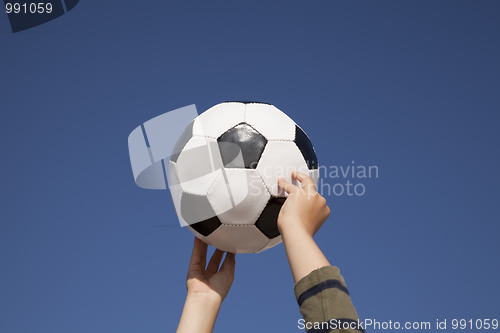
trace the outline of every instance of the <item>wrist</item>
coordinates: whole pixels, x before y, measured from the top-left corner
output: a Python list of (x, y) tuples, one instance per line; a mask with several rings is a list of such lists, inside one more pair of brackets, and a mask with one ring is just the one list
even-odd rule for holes
[(212, 332), (214, 327), (217, 316), (220, 308), (221, 302), (220, 298), (206, 292), (188, 292), (183, 311), (177, 332), (180, 333), (192, 333), (190, 332), (207, 333)]
[(295, 284), (315, 269), (329, 265), (330, 264), (314, 240), (312, 235), (308, 231), (303, 228), (298, 227), (296, 228), (284, 228), (282, 235), (283, 242), (294, 280)]
[(214, 292), (198, 291), (189, 291), (188, 289), (187, 298), (186, 296), (187, 299), (195, 301), (200, 304), (205, 304), (211, 306), (220, 306), (222, 302), (222, 298), (218, 294)]
[(299, 217), (294, 217), (296, 218), (290, 219), (285, 223), (278, 225), (278, 228), (283, 238), (284, 237), (292, 236), (297, 237), (303, 237), (312, 238), (312, 236), (310, 232), (306, 229), (305, 224)]

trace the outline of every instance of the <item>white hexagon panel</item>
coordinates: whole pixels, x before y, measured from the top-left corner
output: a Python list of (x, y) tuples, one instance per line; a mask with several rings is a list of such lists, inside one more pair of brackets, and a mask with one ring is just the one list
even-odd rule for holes
[(223, 251), (234, 253), (249, 253), (256, 252), (265, 247), (269, 240), (266, 236), (259, 231), (254, 225), (244, 225), (240, 226), (232, 225), (223, 225), (206, 238), (213, 244), (217, 244), (217, 248)]
[(295, 122), (284, 113), (274, 106), (261, 103), (256, 103), (252, 104), (248, 104), (245, 113), (245, 122), (247, 123), (258, 131), (268, 140), (282, 140), (293, 141), (295, 138)]
[(204, 112), (195, 119), (193, 127), (193, 135), (217, 138), (233, 126), (244, 121), (245, 104), (239, 103), (222, 103), (212, 107)]
[(179, 154), (176, 164), (177, 170), (177, 175), (181, 185), (182, 191), (199, 195), (206, 195), (214, 182), (221, 172), (222, 165), (218, 148), (215, 139), (203, 137), (193, 136), (186, 144)]
[(270, 198), (270, 196), (260, 176), (255, 169), (226, 168), (217, 179), (208, 194), (208, 198), (221, 223), (231, 225), (255, 224)]
[(295, 181), (292, 182), (291, 173), (293, 171), (298, 171), (307, 175), (309, 171), (307, 164), (297, 145), (293, 142), (283, 141), (270, 141), (267, 145), (257, 166), (257, 170), (262, 177), (271, 195), (280, 197), (285, 196), (285, 191), (279, 187), (278, 180), (281, 176), (289, 183), (295, 183)]

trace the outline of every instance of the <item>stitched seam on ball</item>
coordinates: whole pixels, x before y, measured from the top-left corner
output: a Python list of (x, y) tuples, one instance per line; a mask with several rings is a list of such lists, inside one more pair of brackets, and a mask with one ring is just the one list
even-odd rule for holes
[[(265, 209), (267, 207), (267, 203), (269, 202), (270, 199), (268, 199), (268, 202), (266, 202), (266, 203), (263, 207), (258, 214), (256, 221), (255, 219), (254, 226), (255, 224), (258, 220), (260, 217), (262, 213)], [(259, 230), (260, 232), (260, 229)]]
[[(224, 225), (231, 226), (253, 226), (256, 224), (254, 224), (255, 222), (251, 224), (245, 223), (223, 223), (222, 221), (220, 222)], [(220, 221), (220, 218), (219, 219)]]
[[(221, 170), (221, 171), (216, 178), (210, 187), (206, 195), (207, 199), (208, 200), (211, 207), (214, 211), (215, 214), (215, 210), (211, 201), (209, 198), (209, 195), (210, 191), (213, 187), (218, 178), (222, 175), (223, 171), (222, 169), (218, 169)], [(216, 214), (216, 216), (221, 224), (221, 225), (223, 224), (220, 220), (220, 219), (218, 215), (220, 214)], [(216, 231), (216, 230), (220, 228), (220, 225), (217, 229), (212, 232), (212, 233)]]
[(216, 231), (222, 227), (222, 224), (220, 225), (213, 231), (207, 236), (204, 237), (208, 238), (211, 234), (212, 236)]
[[(262, 176), (258, 170), (256, 169), (257, 174), (258, 174), (261, 181), (264, 185), (264, 187), (269, 195), (270, 195), (270, 200), (273, 196), (270, 192), (262, 177)], [(267, 206), (267, 201), (266, 203), (260, 211), (258, 215), (257, 220), (253, 223), (255, 224), (260, 217), (262, 213)], [(276, 197), (275, 195), (274, 197)], [(260, 232), (260, 229), (259, 230)]]
[(267, 243), (261, 248), (255, 252), (253, 253), (257, 253), (262, 250), (269, 244), (271, 240), (269, 239)]
[[(255, 223), (258, 219), (267, 205), (267, 201), (265, 205), (263, 205), (263, 206), (260, 211), (259, 211), (255, 220), (252, 224), (239, 224), (241, 223), (235, 224), (226, 224), (221, 221), (221, 223), (225, 225), (236, 226), (251, 225), (249, 226), (255, 225)], [(264, 186), (265, 189), (270, 196), (271, 196), (259, 172), (255, 169), (255, 171), (259, 177)], [(269, 199), (268, 200), (269, 202)]]
[[(179, 186), (181, 190), (181, 195), (182, 193), (182, 186), (181, 188), (180, 183), (177, 167), (177, 163), (169, 160), (168, 162), (169, 164), (172, 163), (174, 164), (174, 170), (177, 182), (178, 180), (179, 182)], [(167, 178), (167, 182), (168, 184), (168, 180)]]
[(267, 141), (271, 141), (268, 139), (267, 139), (265, 135), (258, 130), (257, 129), (254, 125), (252, 125), (245, 121), (245, 124), (252, 128), (254, 130), (263, 137), (265, 137), (263, 138)]
[[(257, 173), (261, 179), (267, 192), (268, 192), (271, 197), (273, 196), (268, 186), (264, 180), (262, 175), (260, 173), (258, 169), (256, 168)], [(262, 152), (261, 157), (263, 156), (265, 152), (267, 147), (267, 143)], [(260, 218), (260, 213), (259, 216)]]
[[(186, 192), (182, 189), (182, 187), (179, 180), (180, 197), (179, 195), (179, 211), (178, 213), (174, 202), (174, 209), (176, 210), (176, 214), (178, 217), (180, 219), (185, 223), (189, 225), (187, 222), (185, 222), (183, 218), (181, 213), (182, 211), (182, 205), (181, 207), (182, 201), (182, 194)], [(178, 163), (172, 162), (174, 165), (174, 171), (177, 178), (178, 181), (179, 179), (177, 168), (177, 164)], [(169, 163), (171, 162), (170, 160)], [(168, 179), (167, 182), (168, 184)]]
[[(192, 193), (187, 191), (183, 191), (183, 193), (186, 193), (190, 195), (202, 197), (206, 197), (208, 195), (206, 194), (200, 194)], [(182, 188), (181, 189), (182, 191)]]
[(268, 239), (270, 241), (269, 237), (267, 235), (266, 236), (262, 230), (260, 230), (256, 225), (256, 227), (262, 235)]
[(298, 127), (299, 127), (309, 140), (310, 140), (309, 136), (307, 134), (301, 126), (297, 124), (294, 124)]
[[(294, 148), (299, 154), (297, 154), (298, 157), (300, 155), (302, 157), (302, 161), (306, 164), (305, 165), (308, 171), (313, 170), (317, 170), (315, 169), (309, 169), (307, 162), (304, 157), (302, 153), (299, 148), (295, 142), (291, 142), (295, 144), (293, 146)], [(276, 142), (281, 141), (285, 142), (289, 142), (291, 141), (283, 140), (270, 140), (270, 142)], [(268, 146), (267, 143), (263, 151), (261, 156), (264, 155), (265, 152)], [(300, 166), (299, 169), (300, 171)], [(297, 168), (296, 170), (298, 171)]]
[[(257, 215), (256, 220), (251, 224), (226, 224), (221, 222), (222, 224), (230, 226), (255, 226), (255, 224), (259, 218), (263, 211), (267, 206), (267, 201), (265, 205), (263, 205), (263, 206)], [(266, 187), (266, 192), (267, 190), (269, 194), (269, 192)], [(265, 188), (265, 183), (264, 186)], [(268, 200), (269, 202), (269, 199)]]
[[(234, 226), (244, 226), (246, 225), (251, 226), (255, 224), (255, 221), (250, 224), (246, 223), (226, 223), (222, 222), (221, 218), (218, 216), (220, 221), (223, 225)], [(228, 211), (234, 209), (237, 207), (232, 207), (232, 208), (228, 210)], [(227, 211), (224, 212), (219, 215), (222, 215), (227, 212)]]
[[(208, 194), (214, 185), (216, 181), (219, 177), (222, 172), (220, 172), (215, 179), (211, 185), (208, 190), (205, 194), (198, 194), (189, 192), (182, 190), (182, 185), (181, 187), (181, 191), (183, 191), (183, 193), (187, 193), (191, 195), (203, 197), (207, 197), (208, 200)], [(220, 168), (219, 170), (221, 170)]]
[(216, 139), (216, 140), (222, 136), (224, 134), (235, 127), (245, 122), (243, 121), (244, 122), (239, 122), (236, 124), (230, 125), (230, 127), (224, 130), (221, 135), (217, 138)]
[(241, 124), (246, 124), (248, 125), (244, 119), (245, 119), (245, 112), (244, 110), (243, 121), (238, 122), (235, 124), (230, 125), (230, 127), (223, 131), (218, 138), (217, 136), (217, 138), (205, 135), (204, 136), (209, 138), (213, 138), (217, 140), (224, 134), (228, 131)]
[(205, 193), (205, 197), (206, 195), (208, 200), (208, 195), (210, 192), (210, 191), (214, 185), (218, 178), (219, 178), (223, 171), (222, 169), (218, 169), (222, 172), (219, 172), (219, 173), (209, 188), (206, 194)]
[(245, 119), (246, 105), (245, 106), (245, 107), (243, 115), (243, 121), (238, 122), (235, 124), (233, 124), (229, 125), (229, 127), (222, 131), (220, 135), (217, 137), (212, 136), (204, 134), (202, 135), (194, 135), (192, 136), (211, 138), (217, 140), (218, 138), (231, 129), (242, 123), (246, 123)]
[[(189, 229), (196, 237), (200, 239), (207, 240), (209, 237), (210, 236), (216, 232), (221, 226), (219, 226), (207, 236), (205, 236), (200, 233), (193, 228), (192, 229), (191, 224), (188, 224)], [(213, 246), (210, 241), (209, 239), (206, 243)], [(195, 224), (194, 222), (193, 224)]]
[(258, 170), (256, 168), (255, 170), (257, 173), (262, 183), (263, 183), (264, 187), (269, 195), (272, 196), (272, 195), (267, 187), (267, 186), (262, 176)]
[(254, 224), (226, 224), (221, 222), (221, 224), (229, 227), (252, 227), (256, 225)]
[(191, 137), (200, 137), (213, 139), (217, 140), (217, 138), (212, 136), (202, 135), (194, 135)]
[[(264, 182), (260, 174), (256, 169), (257, 173), (261, 179), (261, 180), (264, 184), (264, 186), (266, 190), (270, 196), (270, 197), (266, 203), (261, 209), (259, 213), (257, 215), (257, 219), (255, 220), (253, 226), (257, 222), (263, 212), (267, 206), (267, 204), (272, 197), (272, 196)], [(260, 229), (256, 227), (259, 231), (260, 232), (266, 237), (267, 237)]]

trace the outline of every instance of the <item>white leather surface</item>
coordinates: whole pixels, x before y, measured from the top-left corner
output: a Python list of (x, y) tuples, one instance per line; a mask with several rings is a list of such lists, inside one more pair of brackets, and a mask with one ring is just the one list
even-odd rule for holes
[(282, 238), (280, 234), (279, 236), (272, 239), (271, 239), (265, 247), (256, 253), (260, 253), (277, 245), (281, 243), (282, 242)]
[(188, 181), (181, 183), (181, 187), (183, 191), (189, 193), (197, 195), (207, 195), (210, 188), (214, 182), (221, 173), (221, 169), (211, 173), (207, 175)]
[(177, 161), (177, 174), (183, 191), (194, 194), (202, 195), (206, 195), (208, 191), (221, 171), (220, 169), (213, 168), (221, 165), (219, 152), (210, 150), (208, 145), (209, 143), (211, 149), (217, 146), (215, 139), (200, 137), (192, 137), (188, 142), (180, 154)]
[(196, 119), (193, 125), (193, 135), (205, 136), (210, 137), (217, 138), (231, 128), (244, 121), (244, 116), (245, 104), (239, 103), (222, 103), (216, 105), (199, 115)]
[(176, 172), (176, 164), (168, 159), (165, 159), (164, 162), (166, 168), (166, 172), (168, 181), (168, 185), (176, 212), (182, 227), (188, 224), (182, 219), (180, 212), (180, 201), (182, 192), (181, 188)]
[(309, 172), (307, 165), (300, 151), (294, 142), (280, 141), (272, 141), (267, 143), (258, 165), (257, 169), (272, 196), (285, 196), (285, 191), (280, 188), (277, 181), (280, 176), (290, 183), (297, 184), (297, 181), (292, 182), (291, 177), (291, 172), (294, 170), (301, 172), (307, 175)]
[(275, 107), (275, 106), (263, 104), (247, 104), (245, 115), (245, 121), (264, 136), (268, 140), (286, 140), (293, 141), (295, 138), (295, 122), (284, 113)]
[[(236, 225), (249, 224), (254, 224), (265, 207), (270, 196), (257, 171), (252, 169), (224, 169), (228, 183), (227, 185), (222, 173), (217, 179), (208, 194), (208, 198), (214, 210), (223, 224), (232, 224)], [(232, 195), (233, 203), (230, 199), (229, 192)]]
[(264, 247), (268, 243), (268, 239), (253, 225), (233, 226), (221, 225), (218, 229), (207, 237), (209, 241), (217, 246), (220, 250), (235, 253), (252, 253), (257, 251)]
[(230, 188), (226, 183), (223, 172), (222, 171), (213, 184), (208, 194), (208, 199), (213, 209), (217, 216), (233, 208), (232, 201), (231, 199), (232, 195)]
[(309, 170), (309, 178), (310, 176), (313, 180), (316, 186), (316, 188), (318, 188), (320, 175), (319, 169), (312, 169), (314, 170)]

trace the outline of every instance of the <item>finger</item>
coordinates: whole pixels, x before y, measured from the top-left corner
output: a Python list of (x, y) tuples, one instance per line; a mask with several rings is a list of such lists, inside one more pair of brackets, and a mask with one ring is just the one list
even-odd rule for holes
[(193, 245), (193, 250), (190, 262), (190, 266), (196, 265), (200, 265), (203, 269), (205, 268), (206, 260), (207, 244), (202, 241), (196, 237), (195, 236), (194, 247)]
[(289, 194), (296, 192), (299, 188), (296, 186), (287, 182), (286, 181), (283, 177), (280, 177), (278, 180), (278, 185)]
[(213, 254), (207, 267), (206, 272), (212, 275), (216, 273), (218, 271), (220, 263), (224, 254), (224, 252), (218, 249), (216, 249)]
[(313, 179), (308, 176), (302, 173), (297, 171), (293, 171), (292, 173), (292, 177), (295, 179), (299, 180), (302, 184), (302, 186), (304, 189), (311, 190), (315, 189), (315, 185)]
[(235, 265), (235, 254), (233, 253), (226, 253), (226, 256), (220, 268), (220, 272), (223, 272), (227, 274), (232, 277), (234, 277)]

